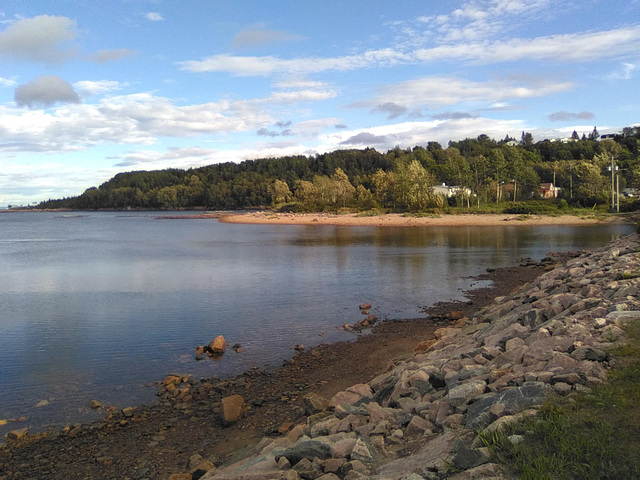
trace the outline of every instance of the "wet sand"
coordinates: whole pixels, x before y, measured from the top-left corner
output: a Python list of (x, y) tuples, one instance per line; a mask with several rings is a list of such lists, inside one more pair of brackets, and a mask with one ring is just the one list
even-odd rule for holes
[(362, 216), (358, 214), (337, 214), (315, 213), (306, 214), (276, 213), (265, 211), (225, 215), (219, 216), (219, 221), (226, 223), (292, 225), (323, 225), (346, 226), (378, 226), (391, 227), (438, 226), (454, 227), (459, 226), (485, 226), (578, 225), (590, 225), (606, 223), (631, 223), (631, 218), (622, 216), (603, 216), (599, 215), (583, 216), (564, 215), (558, 216), (536, 215), (480, 214), (417, 216), (406, 216), (402, 214), (387, 214), (375, 216)]

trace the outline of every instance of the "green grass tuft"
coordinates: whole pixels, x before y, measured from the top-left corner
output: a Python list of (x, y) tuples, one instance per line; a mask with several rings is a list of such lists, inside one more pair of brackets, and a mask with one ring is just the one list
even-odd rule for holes
[[(539, 418), (528, 419), (511, 426), (503, 432), (481, 436), (496, 460), (523, 479), (640, 479), (640, 383), (640, 325), (635, 324), (628, 327), (629, 342), (610, 351), (615, 360), (616, 367), (611, 373), (607, 383), (594, 388), (591, 393), (583, 393), (565, 398), (551, 398), (541, 409)], [(511, 442), (509, 437), (516, 434), (524, 436), (524, 441), (517, 443)]]

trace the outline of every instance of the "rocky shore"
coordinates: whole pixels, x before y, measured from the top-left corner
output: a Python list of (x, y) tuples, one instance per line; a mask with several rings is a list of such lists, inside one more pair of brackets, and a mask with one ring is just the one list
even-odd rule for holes
[(36, 435), (17, 430), (0, 452), (0, 480), (29, 478), (146, 479), (353, 479), (362, 478), (410, 480), (449, 478), (501, 478), (499, 467), (491, 462), (476, 433), (480, 430), (491, 431), (526, 415), (537, 415), (538, 407), (547, 395), (571, 395), (606, 380), (610, 360), (605, 348), (624, 340), (623, 324), (640, 316), (640, 301), (636, 299), (640, 285), (640, 238), (633, 234), (594, 252), (585, 252), (564, 263), (559, 257), (491, 273), (497, 285), (486, 291), (471, 292), (469, 303), (440, 304), (430, 309), (428, 320), (383, 322), (354, 342), (322, 346), (298, 354), (273, 373), (256, 369), (232, 380), (195, 379), (186, 374), (169, 375), (158, 386), (160, 404), (118, 410), (92, 425), (73, 425)]
[[(477, 433), (495, 431), (526, 416), (535, 416), (546, 397), (555, 395), (568, 396), (606, 381), (610, 358), (605, 349), (625, 339), (623, 325), (640, 319), (640, 246), (638, 234), (617, 241), (600, 250), (584, 254), (540, 276), (537, 280), (509, 295), (501, 297), (469, 318), (462, 318), (455, 326), (438, 329), (434, 339), (421, 342), (416, 346), (413, 357), (368, 382), (351, 386), (327, 399), (314, 394), (303, 397), (306, 417), (280, 438), (265, 438), (257, 446), (254, 454), (232, 465), (210, 469), (200, 477), (204, 480), (243, 479), (316, 479), (327, 480), (364, 478), (386, 480), (508, 478), (491, 459)], [(192, 478), (189, 473), (173, 476), (174, 480)]]

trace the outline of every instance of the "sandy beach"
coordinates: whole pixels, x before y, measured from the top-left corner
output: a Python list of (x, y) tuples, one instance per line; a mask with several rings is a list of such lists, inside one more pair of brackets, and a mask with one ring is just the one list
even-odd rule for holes
[(375, 216), (358, 216), (358, 214), (334, 214), (316, 213), (306, 214), (276, 213), (265, 211), (248, 213), (224, 215), (219, 217), (219, 222), (250, 224), (309, 225), (366, 226), (400, 227), (417, 226), (496, 226), (561, 225), (591, 225), (605, 223), (632, 223), (632, 218), (625, 216), (577, 216), (569, 215), (555, 216), (533, 215), (485, 214), (448, 215), (417, 217), (400, 214), (387, 214)]

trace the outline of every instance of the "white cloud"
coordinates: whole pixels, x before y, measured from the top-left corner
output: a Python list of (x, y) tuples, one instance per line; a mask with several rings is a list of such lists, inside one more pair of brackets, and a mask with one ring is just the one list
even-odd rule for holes
[(189, 148), (169, 148), (163, 152), (152, 150), (142, 150), (131, 152), (121, 157), (119, 162), (114, 166), (118, 167), (131, 167), (151, 169), (174, 168), (190, 168), (215, 163), (218, 150), (214, 149), (205, 149), (197, 147), (191, 147)]
[(13, 87), (17, 86), (17, 82), (15, 78), (11, 79), (2, 77), (0, 77), (0, 87)]
[(401, 22), (398, 44), (407, 46), (422, 47), (431, 44), (448, 45), (466, 43), (490, 42), (500, 38), (504, 38), (509, 32), (519, 31), (523, 25), (530, 24), (533, 18), (537, 22), (543, 22), (559, 8), (566, 12), (572, 5), (566, 1), (555, 0), (470, 0), (463, 3), (456, 9), (449, 14), (419, 17), (413, 22)]
[(516, 38), (506, 41), (501, 41), (490, 43), (478, 43), (441, 46), (429, 49), (420, 49), (415, 52), (416, 59), (427, 63), (446, 60), (455, 60), (486, 64), (510, 62), (522, 60), (548, 60), (554, 62), (587, 62), (603, 58), (609, 58), (637, 52), (640, 48), (640, 26), (605, 31), (586, 33), (555, 35), (530, 39)]
[(405, 148), (421, 145), (425, 145), (430, 141), (436, 141), (445, 144), (450, 140), (460, 140), (466, 138), (476, 138), (481, 132), (493, 138), (504, 138), (505, 134), (515, 135), (520, 133), (524, 128), (522, 122), (518, 120), (498, 120), (487, 118), (477, 117), (473, 118), (458, 118), (418, 122), (407, 122), (329, 134), (320, 138), (324, 143), (318, 150), (330, 150), (347, 147), (356, 148), (364, 148), (375, 142), (375, 147), (380, 150), (388, 150), (398, 146)]
[(622, 64), (620, 69), (612, 73), (608, 76), (609, 80), (629, 80), (633, 78), (633, 74), (637, 67), (637, 65), (626, 62)]
[(18, 20), (0, 33), (0, 56), (11, 58), (15, 60), (52, 64), (63, 62), (77, 55), (77, 49), (68, 45), (76, 36), (76, 22), (66, 17), (42, 15), (31, 18)]
[(100, 184), (114, 175), (117, 171), (113, 170), (106, 171), (77, 165), (70, 166), (62, 162), (49, 161), (42, 163), (25, 161), (18, 163), (0, 163), (0, 168), (3, 173), (0, 176), (0, 205), (26, 205), (48, 199), (77, 195), (83, 192), (88, 186)]
[(328, 88), (327, 84), (323, 82), (306, 79), (294, 78), (287, 79), (282, 79), (274, 82), (273, 86), (277, 88), (284, 89), (321, 89)]
[(147, 20), (155, 22), (156, 21), (162, 21), (165, 19), (164, 18), (160, 13), (156, 12), (149, 12), (144, 15)]
[(62, 78), (55, 76), (42, 76), (29, 83), (16, 87), (14, 99), (18, 106), (28, 106), (29, 108), (42, 107), (49, 107), (57, 103), (80, 103), (78, 95), (72, 86)]
[(324, 129), (333, 128), (335, 124), (339, 122), (339, 119), (335, 118), (321, 118), (319, 119), (310, 120), (297, 123), (290, 128), (291, 132), (297, 136), (309, 138), (316, 138)]
[(120, 90), (124, 85), (116, 81), (101, 80), (99, 81), (79, 81), (74, 83), (73, 86), (78, 93), (84, 98), (92, 96)]
[(462, 61), (474, 63), (491, 64), (527, 60), (547, 60), (555, 62), (585, 62), (633, 53), (640, 51), (640, 26), (636, 26), (605, 31), (547, 36), (530, 39), (516, 38), (504, 41), (473, 43), (459, 43), (428, 48), (417, 49), (407, 53), (389, 48), (369, 51), (359, 54), (340, 57), (283, 59), (272, 56), (234, 56), (230, 54), (220, 54), (211, 56), (204, 59), (178, 62), (179, 69), (192, 72), (224, 72), (240, 76), (300, 75), (332, 71), (344, 71), (374, 67), (381, 68), (411, 64), (430, 64), (443, 61)]
[(343, 71), (371, 67), (386, 67), (411, 62), (410, 58), (404, 54), (390, 49), (369, 51), (359, 55), (329, 58), (303, 58), (287, 60), (271, 56), (258, 57), (254, 56), (233, 56), (229, 54), (221, 54), (208, 57), (200, 61), (188, 61), (178, 62), (180, 69), (193, 72), (226, 72), (240, 76), (269, 76), (274, 74), (289, 75), (295, 75), (333, 71)]
[(153, 144), (160, 137), (177, 137), (186, 138), (209, 134), (220, 134), (255, 130), (266, 124), (271, 124), (274, 120), (264, 109), (249, 101), (231, 102), (225, 101), (183, 106), (176, 105), (170, 99), (143, 93), (105, 98), (96, 104), (64, 105), (52, 112), (36, 111), (22, 112), (0, 107), (0, 138), (4, 138), (0, 151), (71, 151), (102, 144)]
[(263, 100), (259, 100), (260, 103), (295, 103), (302, 102), (319, 101), (337, 97), (337, 92), (334, 90), (326, 90), (322, 91), (312, 90), (295, 90), (293, 91), (287, 91), (273, 92), (270, 96)]
[(495, 103), (510, 100), (544, 96), (570, 90), (573, 84), (566, 82), (562, 83), (542, 82), (529, 86), (507, 81), (500, 81), (476, 82), (455, 77), (437, 76), (432, 76), (385, 87), (377, 97), (354, 104), (351, 107), (372, 109), (389, 113), (389, 108), (382, 108), (386, 105), (394, 105), (393, 112), (399, 114), (401, 109), (409, 110), (424, 107), (435, 110), (444, 107), (467, 103), (485, 107)]

